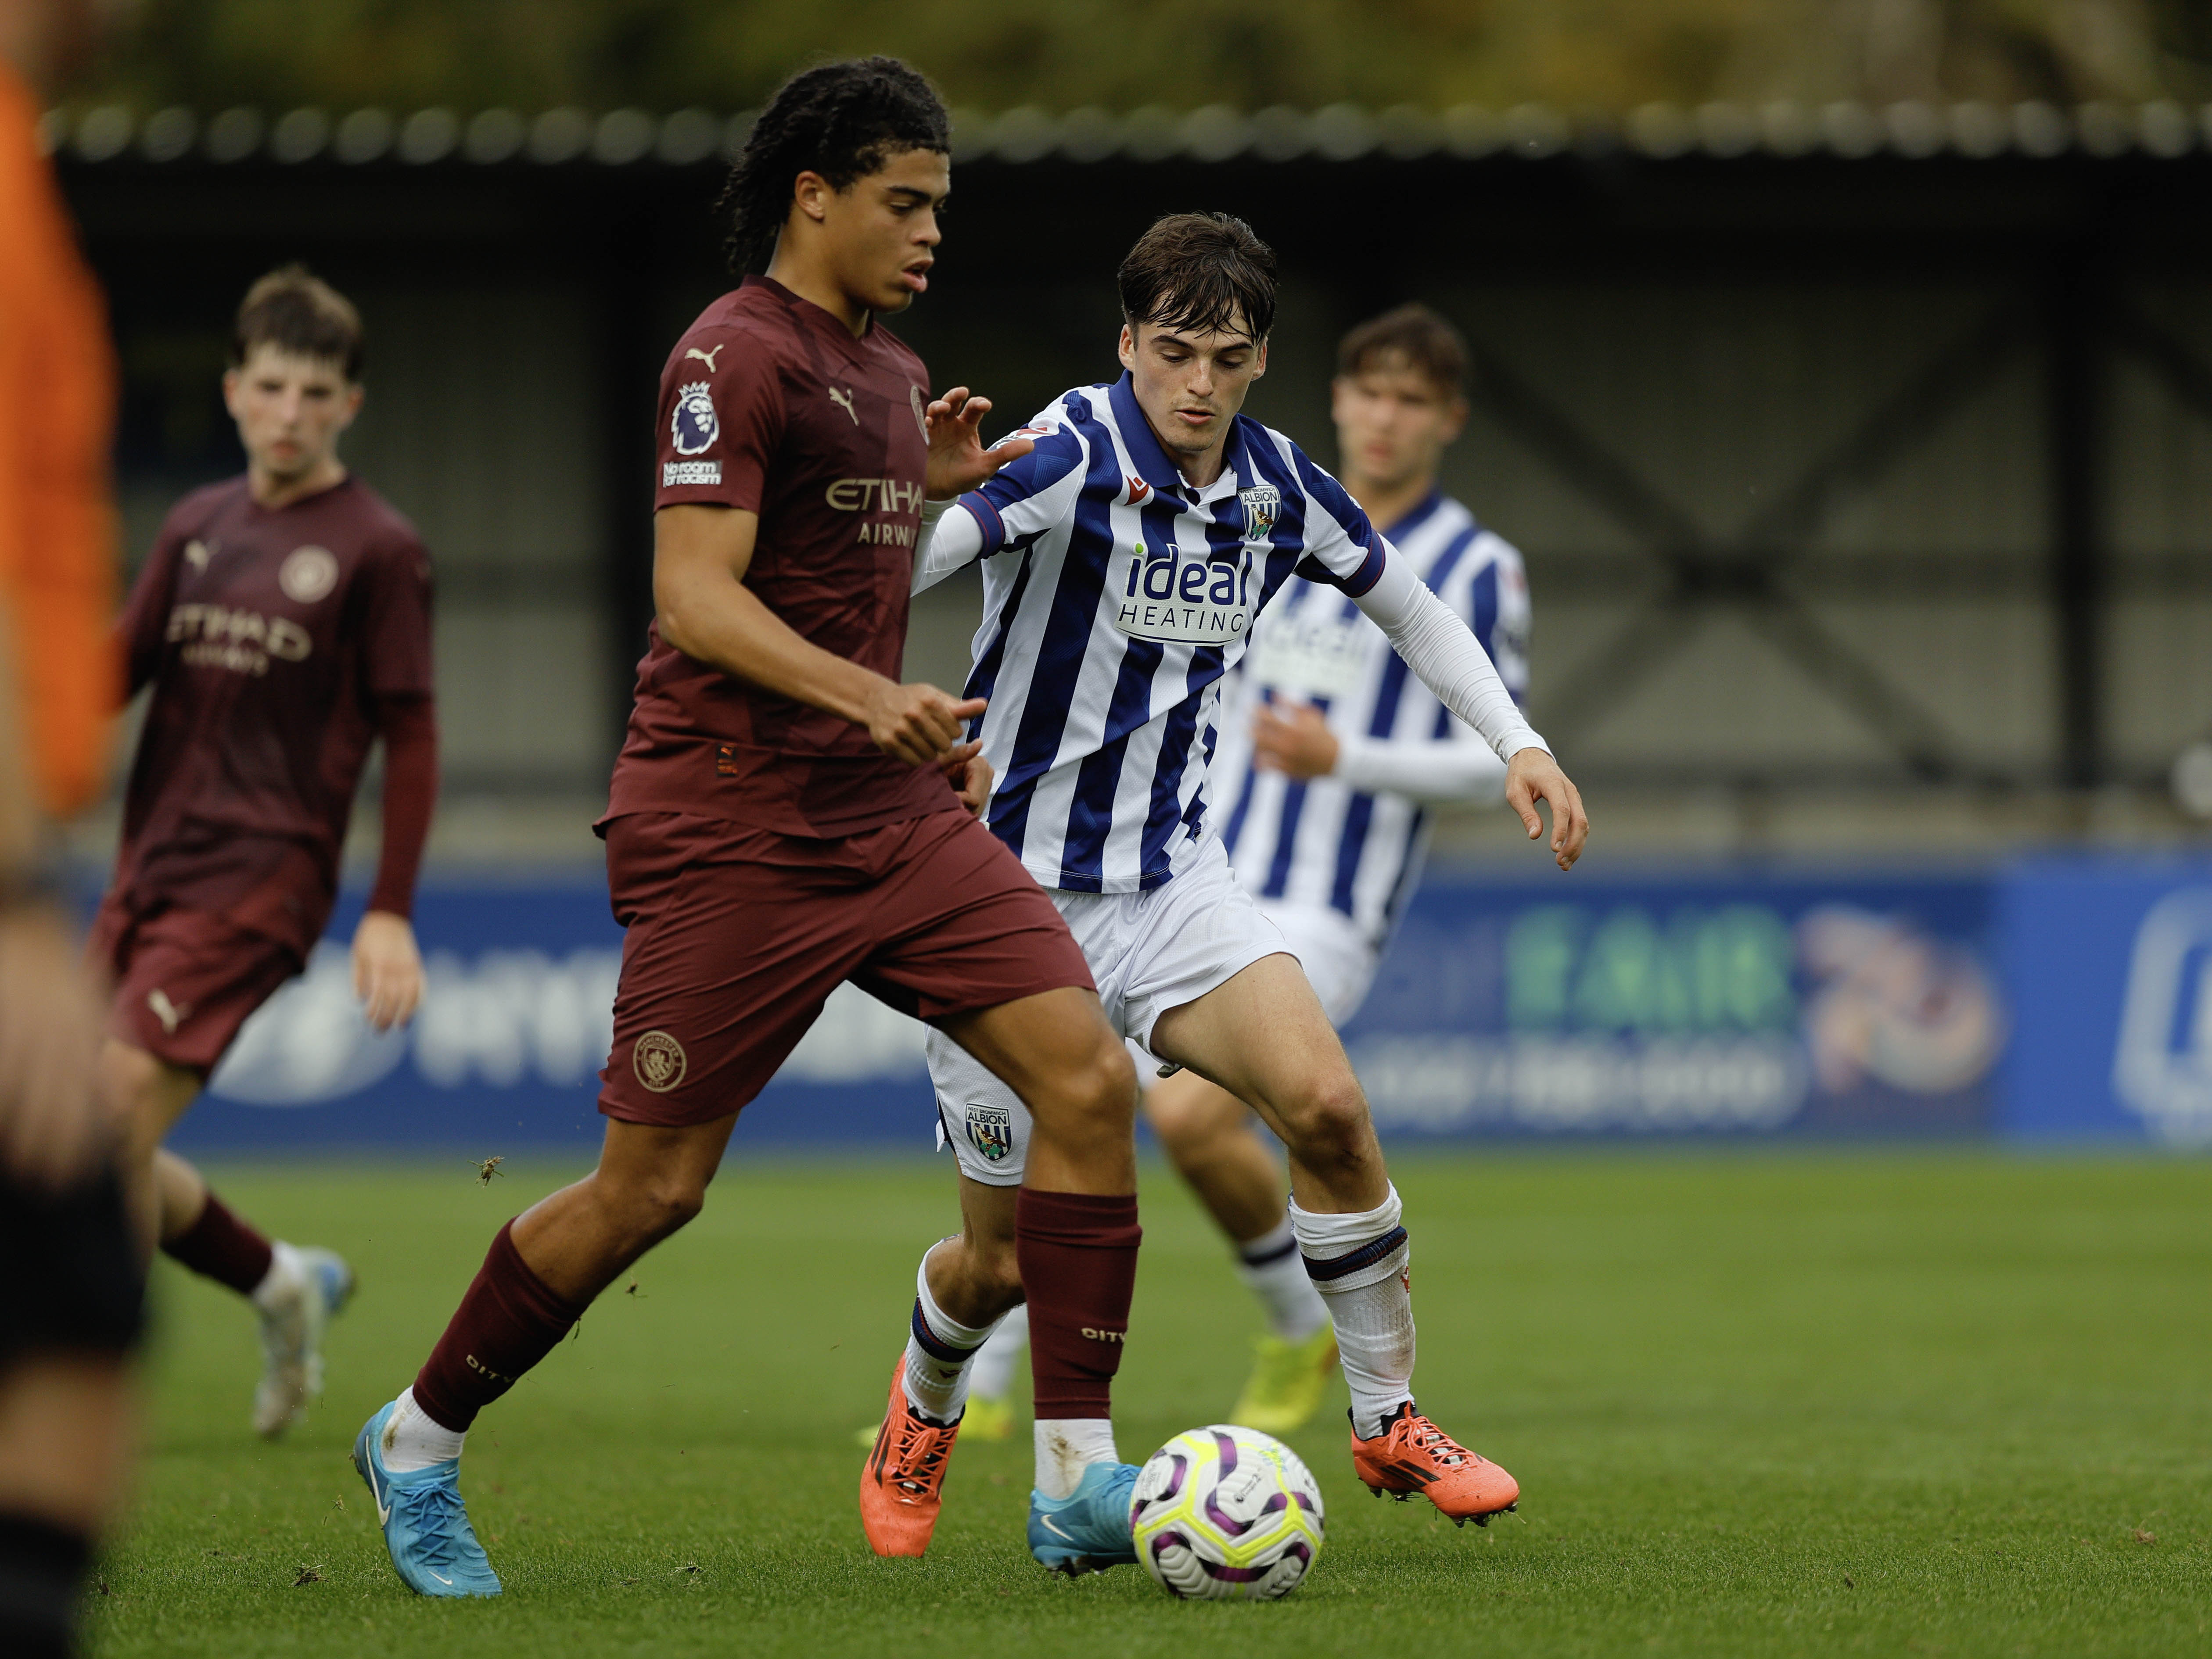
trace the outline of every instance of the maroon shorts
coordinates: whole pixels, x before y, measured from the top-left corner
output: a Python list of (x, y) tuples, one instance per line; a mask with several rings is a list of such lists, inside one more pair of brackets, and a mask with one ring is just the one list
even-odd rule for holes
[(605, 832), (615, 917), (628, 929), (614, 1014), (614, 1043), (599, 1102), (602, 1113), (625, 1121), (672, 1127), (708, 1123), (733, 1113), (757, 1095), (805, 1033), (836, 984), (847, 979), (898, 1011), (927, 1021), (1064, 987), (1094, 988), (1085, 960), (1049, 899), (1006, 846), (964, 810), (939, 812), (835, 840), (800, 838), (682, 814), (633, 814), (610, 820)]
[(304, 965), (289, 948), (211, 912), (169, 908), (137, 916), (111, 893), (94, 919), (89, 946), (92, 959), (111, 975), (114, 986), (108, 1034), (173, 1065), (204, 1075), (211, 1072), (248, 1017), (284, 983), (301, 972)]

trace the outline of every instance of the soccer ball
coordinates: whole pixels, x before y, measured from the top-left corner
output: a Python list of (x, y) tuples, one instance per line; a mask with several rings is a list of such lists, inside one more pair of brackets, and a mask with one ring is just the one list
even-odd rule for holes
[(1179, 1433), (1142, 1466), (1133, 1489), (1131, 1529), (1138, 1557), (1154, 1580), (1179, 1598), (1263, 1600), (1280, 1597), (1299, 1584), (1317, 1558), (1324, 1538), (1322, 1495), (1310, 1470), (1291, 1449), (1268, 1435), (1240, 1426), (1214, 1425)]

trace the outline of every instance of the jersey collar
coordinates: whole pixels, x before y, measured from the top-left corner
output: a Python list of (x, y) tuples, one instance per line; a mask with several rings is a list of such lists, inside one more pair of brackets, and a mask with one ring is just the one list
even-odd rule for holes
[(1194, 490), (1162, 447), (1133, 395), (1133, 377), (1127, 371), (1109, 390), (1109, 403), (1116, 427), (1141, 480), (1172, 499), (1207, 503), (1237, 489), (1249, 473), (1243, 417), (1234, 417), (1224, 446), (1224, 469), (1213, 484)]
[(758, 274), (748, 274), (742, 279), (740, 288), (757, 287), (768, 290), (794, 318), (836, 344), (849, 360), (860, 360), (863, 346), (874, 336), (878, 326), (876, 316), (871, 312), (866, 329), (856, 339), (834, 315), (773, 279)]
[(1133, 376), (1127, 371), (1109, 389), (1109, 405), (1125, 447), (1143, 481), (1178, 499), (1185, 488), (1185, 480), (1159, 444), (1133, 394)]

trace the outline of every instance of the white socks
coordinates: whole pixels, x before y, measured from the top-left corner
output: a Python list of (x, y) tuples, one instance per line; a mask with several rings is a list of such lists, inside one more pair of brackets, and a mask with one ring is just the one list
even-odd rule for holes
[(1408, 1279), (1409, 1244), (1400, 1221), (1402, 1206), (1393, 1184), (1384, 1204), (1370, 1212), (1346, 1214), (1314, 1214), (1291, 1203), (1289, 1214), (1307, 1269), (1334, 1322), (1343, 1370), (1350, 1390), (1353, 1430), (1361, 1438), (1373, 1438), (1398, 1405), (1409, 1400), (1416, 1346)]
[(467, 1432), (448, 1430), (428, 1417), (415, 1402), (411, 1386), (398, 1396), (382, 1434), (379, 1453), (385, 1466), (394, 1474), (411, 1472), (459, 1458)]
[(1274, 1335), (1288, 1342), (1301, 1342), (1329, 1323), (1329, 1311), (1308, 1274), (1291, 1220), (1286, 1216), (1276, 1228), (1259, 1238), (1237, 1245), (1239, 1275), (1262, 1305)]
[(1090, 1465), (1120, 1462), (1110, 1420), (1036, 1420), (1034, 1427), (1036, 1490), (1048, 1499), (1063, 1499), (1073, 1494)]
[(994, 1401), (1004, 1400), (1012, 1391), (1015, 1373), (1029, 1341), (1029, 1318), (1025, 1305), (1018, 1306), (1004, 1317), (976, 1353), (969, 1375), (969, 1391), (974, 1396)]
[(969, 1365), (990, 1334), (992, 1327), (972, 1328), (951, 1320), (936, 1304), (928, 1282), (927, 1262), (934, 1246), (925, 1253), (917, 1277), (917, 1299), (906, 1350), (903, 1384), (906, 1398), (919, 1413), (939, 1425), (951, 1424), (961, 1415), (969, 1388)]
[(296, 1248), (281, 1239), (272, 1241), (270, 1263), (262, 1280), (249, 1294), (249, 1299), (257, 1309), (265, 1313), (274, 1313), (285, 1305), (295, 1300), (306, 1287), (307, 1272)]

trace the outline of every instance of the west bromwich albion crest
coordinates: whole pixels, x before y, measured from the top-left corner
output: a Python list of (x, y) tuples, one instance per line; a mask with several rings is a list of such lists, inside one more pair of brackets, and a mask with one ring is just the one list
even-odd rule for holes
[(1281, 501), (1279, 491), (1273, 486), (1259, 486), (1239, 489), (1238, 495), (1244, 512), (1245, 523), (1243, 539), (1249, 543), (1266, 542), (1270, 537), (1279, 514)]
[(965, 1111), (965, 1129), (970, 1141), (985, 1159), (994, 1163), (1004, 1160), (1012, 1152), (1013, 1140), (1010, 1111), (1006, 1108), (971, 1103)]
[(719, 421), (708, 382), (699, 381), (680, 385), (672, 421), (672, 446), (679, 455), (697, 456), (714, 445), (719, 436)]

